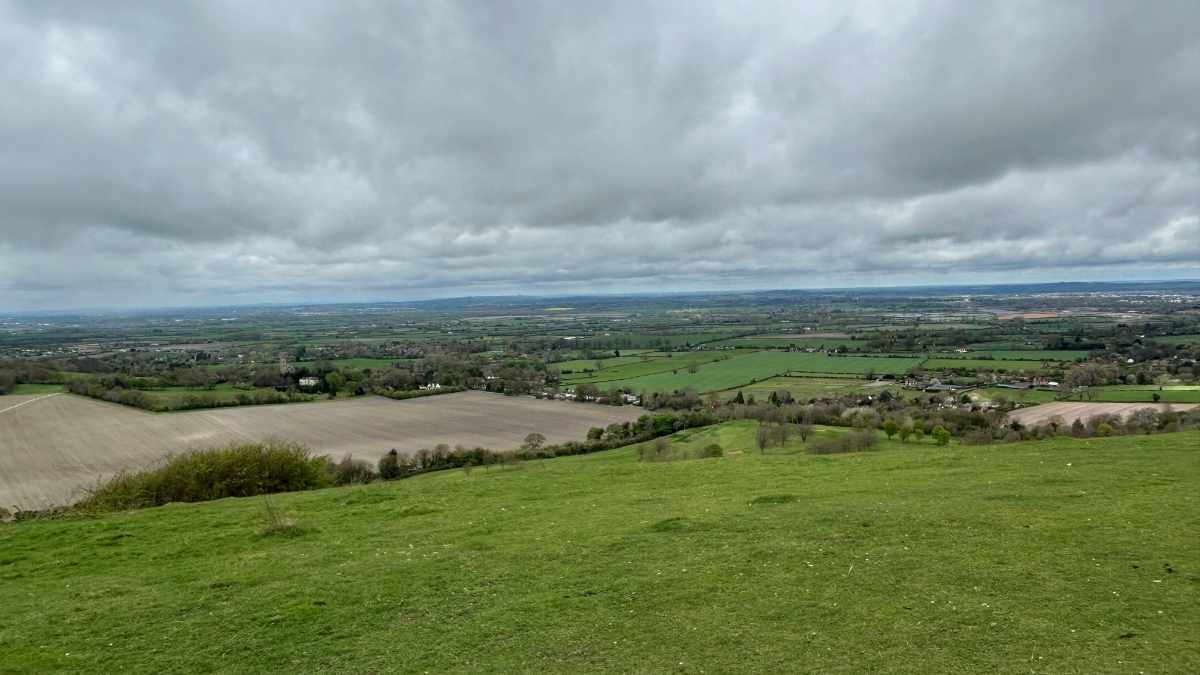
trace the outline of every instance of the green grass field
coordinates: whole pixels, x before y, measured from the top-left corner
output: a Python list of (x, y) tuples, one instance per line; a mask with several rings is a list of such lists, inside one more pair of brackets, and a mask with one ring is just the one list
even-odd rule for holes
[(981, 369), (985, 370), (1013, 372), (1019, 371), (1034, 372), (1045, 370), (1043, 361), (1025, 360), (999, 360), (960, 358), (929, 358), (921, 366), (928, 370), (951, 369)]
[(1035, 361), (1073, 361), (1087, 357), (1088, 352), (1083, 350), (1007, 350), (1000, 349), (987, 350), (972, 350), (966, 354), (956, 353), (944, 353), (930, 354), (937, 358), (966, 358), (984, 360), (979, 357), (986, 355), (996, 360)]
[(350, 358), (338, 359), (331, 361), (336, 367), (346, 369), (384, 369), (391, 368), (394, 363), (403, 359), (395, 359), (361, 358)]
[(614, 333), (610, 335), (597, 335), (579, 340), (586, 346), (602, 349), (610, 349), (674, 347), (710, 343), (728, 338), (732, 335), (743, 331), (711, 332), (675, 332), (660, 334), (632, 333)]
[(1194, 385), (1167, 385), (1160, 388), (1158, 385), (1115, 385), (1111, 386), (1096, 387), (1089, 390), (1088, 395), (1082, 395), (1075, 397), (1081, 400), (1104, 402), (1152, 402), (1154, 394), (1158, 394), (1160, 402), (1177, 403), (1200, 403), (1200, 386)]
[(820, 353), (761, 351), (735, 355), (730, 358), (697, 366), (696, 373), (689, 373), (685, 367), (649, 375), (605, 382), (602, 386), (630, 387), (637, 392), (682, 390), (689, 387), (701, 392), (728, 389), (790, 372), (819, 373), (841, 373), (862, 375), (873, 371), (878, 374), (902, 374), (921, 362), (919, 358), (857, 357), (832, 357)]
[(1200, 344), (1200, 334), (1190, 334), (1186, 335), (1178, 335), (1155, 337), (1151, 338), (1153, 341), (1166, 344)]
[(974, 390), (972, 393), (986, 399), (993, 400), (1001, 398), (1018, 403), (1043, 403), (1058, 400), (1058, 393), (1054, 391), (1035, 389), (1012, 389), (991, 387)]
[[(602, 370), (586, 373), (582, 371), (564, 374), (561, 379), (565, 384), (592, 383), (600, 384), (656, 374), (669, 374), (673, 371), (685, 371), (688, 366), (705, 364), (724, 359), (732, 360), (734, 355), (711, 352), (673, 352), (669, 358), (665, 355), (644, 360), (640, 357), (631, 357), (630, 361), (603, 368)], [(594, 368), (594, 365), (589, 365), (588, 368)]]
[(265, 537), (262, 498), (174, 505), (132, 513), (0, 526), (0, 668), (6, 672), (510, 672), (1187, 673), (1200, 671), (1200, 528), (1195, 501), (1200, 485), (1197, 432), (975, 447), (886, 442), (870, 453), (828, 456), (752, 451), (753, 422), (681, 433), (679, 447), (721, 442), (725, 458), (640, 464), (631, 449), (499, 469), (449, 472), (393, 483), (275, 496), (275, 507), (303, 530), (297, 537)]
[(995, 340), (991, 341), (974, 342), (967, 345), (967, 348), (972, 351), (988, 352), (997, 350), (1002, 351), (1020, 351), (1031, 350), (1034, 348), (1019, 340)]
[(799, 377), (784, 376), (771, 378), (723, 393), (723, 398), (733, 398), (739, 390), (746, 397), (753, 396), (760, 401), (765, 401), (772, 392), (781, 390), (788, 391), (795, 400), (805, 401), (815, 398), (833, 397), (854, 394), (878, 394), (886, 389), (894, 393), (899, 390), (899, 385), (882, 387), (868, 386), (869, 382), (861, 378)]
[(710, 346), (720, 347), (731, 346), (737, 348), (785, 348), (789, 347), (834, 349), (835, 348), (858, 349), (866, 346), (868, 341), (848, 338), (807, 338), (747, 337), (718, 341)]
[(63, 392), (65, 387), (59, 384), (16, 384), (9, 393), (11, 395), (36, 395)]
[[(1159, 402), (1168, 403), (1200, 403), (1200, 385), (1168, 385), (1160, 387), (1159, 385), (1113, 385), (1090, 388), (1087, 393), (1078, 393), (1069, 400), (1100, 402), (1154, 402), (1154, 393), (1159, 395)], [(998, 388), (985, 388), (977, 391), (985, 397), (993, 399), (997, 396), (1003, 396), (1014, 402), (1046, 402), (1058, 400), (1059, 392), (1044, 390), (1017, 390)]]
[[(641, 352), (646, 355), (625, 355), (600, 359), (602, 370), (664, 358), (665, 353)], [(585, 369), (596, 370), (596, 359), (575, 359), (549, 364), (558, 368), (562, 371), (573, 371), (569, 374), (578, 374)]]

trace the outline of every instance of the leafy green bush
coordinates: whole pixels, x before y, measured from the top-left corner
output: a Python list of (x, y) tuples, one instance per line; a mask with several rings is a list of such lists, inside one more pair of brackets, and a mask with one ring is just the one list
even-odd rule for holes
[(77, 506), (84, 510), (113, 511), (155, 506), (173, 502), (191, 502), (320, 488), (331, 484), (324, 457), (314, 457), (307, 447), (291, 442), (271, 441), (263, 443), (236, 444), (221, 448), (192, 451), (168, 457), (161, 466), (134, 472), (122, 472), (95, 487)]
[(938, 425), (932, 431), (930, 435), (939, 446), (944, 446), (949, 443), (951, 436), (950, 432), (942, 426)]

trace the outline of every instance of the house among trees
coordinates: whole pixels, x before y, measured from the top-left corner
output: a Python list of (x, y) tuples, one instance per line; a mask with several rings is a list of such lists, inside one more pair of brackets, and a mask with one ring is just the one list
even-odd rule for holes
[(320, 378), (312, 376), (307, 376), (299, 378), (298, 383), (299, 387), (305, 389), (314, 389), (320, 386)]

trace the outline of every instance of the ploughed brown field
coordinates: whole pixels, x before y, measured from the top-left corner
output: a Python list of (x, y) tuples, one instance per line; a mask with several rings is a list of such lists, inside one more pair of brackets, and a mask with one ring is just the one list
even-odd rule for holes
[(1060, 416), (1068, 426), (1077, 419), (1081, 419), (1085, 422), (1092, 417), (1101, 414), (1112, 414), (1127, 417), (1138, 409), (1149, 408), (1162, 411), (1183, 411), (1193, 408), (1197, 404), (1135, 403), (1080, 402), (1053, 402), (1016, 410), (1008, 414), (1009, 419), (1015, 420), (1026, 426), (1035, 426), (1048, 421), (1055, 416)]
[(347, 453), (373, 462), (393, 447), (406, 454), (441, 443), (506, 450), (518, 447), (528, 433), (544, 433), (549, 443), (583, 440), (589, 427), (634, 420), (645, 411), (633, 406), (616, 407), (473, 392), (464, 392), (399, 401), (374, 396), (345, 401), (254, 406), (159, 414), (67, 394), (0, 397), (0, 506), (29, 509), (71, 502), (99, 479), (123, 469), (143, 468), (170, 453), (239, 441), (279, 438), (302, 442), (318, 452), (338, 458)]

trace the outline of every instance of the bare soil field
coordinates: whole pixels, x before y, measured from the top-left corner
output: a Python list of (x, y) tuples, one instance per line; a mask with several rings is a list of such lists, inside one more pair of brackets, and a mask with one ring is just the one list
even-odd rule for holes
[(615, 407), (559, 401), (544, 401), (476, 392), (466, 392), (399, 401), (378, 397), (329, 402), (256, 406), (158, 414), (72, 395), (0, 396), (0, 506), (31, 509), (69, 502), (80, 496), (82, 489), (117, 471), (144, 467), (169, 453), (245, 440), (280, 438), (297, 441), (336, 458), (348, 453), (374, 462), (391, 448), (407, 453), (442, 443), (506, 450), (518, 447), (528, 433), (538, 431), (552, 443), (583, 439), (589, 427), (634, 420), (645, 411), (633, 406)]
[(1077, 402), (1053, 402), (1016, 410), (1008, 414), (1009, 419), (1017, 421), (1026, 426), (1035, 426), (1047, 421), (1054, 416), (1059, 416), (1070, 426), (1077, 418), (1086, 421), (1093, 416), (1101, 414), (1111, 414), (1126, 417), (1138, 409), (1149, 408), (1159, 410), (1182, 411), (1196, 407), (1196, 404), (1132, 403)]

